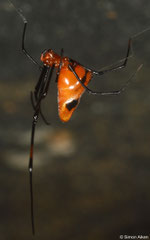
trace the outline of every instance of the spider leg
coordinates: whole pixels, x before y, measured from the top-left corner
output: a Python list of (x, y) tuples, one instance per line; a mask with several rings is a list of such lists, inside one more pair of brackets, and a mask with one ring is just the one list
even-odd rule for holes
[(81, 64), (80, 65), (82, 66), (87, 70), (92, 72), (93, 74), (98, 75), (102, 75), (108, 72), (115, 71), (126, 67), (128, 60), (130, 51), (131, 51), (132, 42), (132, 38), (129, 38), (128, 43), (127, 51), (126, 56), (124, 62), (117, 66), (108, 68), (109, 69), (103, 70), (99, 70), (101, 71), (94, 70), (90, 68), (88, 68), (84, 66)]
[(118, 90), (111, 91), (107, 92), (95, 92), (90, 89), (82, 83), (82, 82), (77, 74), (71, 66), (72, 65), (68, 65), (69, 68), (75, 76), (78, 81), (79, 81), (82, 86), (89, 94), (96, 95), (118, 95), (124, 91), (131, 82), (131, 81), (133, 78), (142, 67), (143, 65), (142, 63), (137, 69), (130, 77), (126, 83)]
[(42, 99), (43, 97), (44, 99), (47, 95), (49, 88), (50, 80), (51, 80), (54, 68), (54, 63), (51, 68), (48, 72), (48, 79), (47, 77), (48, 80), (44, 88), (43, 95)]
[[(54, 64), (51, 68), (45, 66), (47, 71), (43, 68), (43, 73), (41, 73), (42, 78), (41, 79), (42, 84), (40, 89), (39, 90), (38, 89), (39, 93), (36, 100), (36, 106), (35, 104), (32, 97), (32, 100), (34, 111), (32, 123), (31, 139), (30, 148), (30, 152), (29, 163), (28, 167), (29, 171), (30, 191), (31, 211), (32, 232), (34, 236), (35, 233), (34, 218), (33, 195), (33, 157), (34, 143), (35, 129), (38, 121), (39, 115), (40, 113), (41, 115), (41, 103), (42, 101), (46, 96), (48, 92), (49, 86), (53, 71), (54, 67)], [(45, 76), (44, 74), (45, 72)]]
[(38, 121), (40, 111), (40, 107), (41, 99), (39, 99), (39, 100), (34, 108), (35, 108), (35, 109), (32, 122), (32, 126), (31, 139), (30, 150), (29, 165), (28, 167), (29, 171), (29, 175), (30, 189), (30, 195), (31, 211), (31, 216), (32, 230), (33, 236), (35, 233), (34, 216), (34, 212), (33, 195), (33, 175), (32, 177), (33, 169), (33, 155), (34, 145), (34, 141), (35, 131), (36, 125)]
[(21, 18), (24, 24), (22, 36), (22, 50), (25, 55), (36, 65), (38, 66), (41, 71), (42, 68), (38, 62), (29, 54), (25, 47), (25, 38), (26, 34), (27, 22), (28, 24), (27, 20), (23, 14), (21, 9), (17, 9), (14, 5), (10, 0), (8, 0), (10, 3), (14, 8)]
[(33, 236), (35, 233), (34, 218), (34, 214), (33, 197), (33, 185), (32, 181), (33, 181), (32, 175), (33, 171), (33, 158), (34, 142), (35, 128), (38, 120), (39, 114), (39, 109), (40, 111), (39, 106), (35, 111), (33, 117), (32, 126), (31, 139), (30, 150), (29, 167), (29, 175), (30, 189), (30, 193), (31, 209), (31, 216), (32, 230)]
[(47, 66), (43, 66), (43, 68), (38, 81), (34, 89), (34, 96), (37, 102), (38, 96), (38, 94), (39, 96), (41, 92), (43, 87), (42, 87), (44, 84), (44, 82), (46, 78), (45, 77), (47, 74), (47, 72), (49, 68)]
[[(50, 122), (47, 121), (42, 112), (41, 107), (40, 108), (40, 114), (42, 118), (46, 125), (50, 125)], [(35, 105), (33, 96), (33, 92), (31, 90), (31, 96), (30, 94), (31, 102), (32, 106), (35, 111)]]
[[(43, 87), (42, 87), (44, 83), (46, 74), (47, 74), (48, 69), (47, 66), (44, 66), (39, 78), (39, 79), (35, 87), (34, 92), (35, 93), (31, 92), (31, 103), (34, 110), (35, 110), (35, 107), (37, 103), (39, 96), (38, 96), (41, 92), (43, 89)], [(45, 118), (41, 110), (41, 107), (40, 109), (40, 114), (42, 118), (45, 123), (45, 124), (49, 125), (50, 124)], [(34, 102), (33, 94), (34, 94), (35, 100)]]
[(24, 23), (24, 25), (22, 37), (22, 50), (23, 52), (33, 63), (39, 67), (40, 70), (42, 68), (40, 64), (29, 54), (25, 47), (25, 39), (27, 24), (27, 20), (26, 19), (20, 11), (20, 16), (21, 16)]
[[(54, 64), (49, 72), (49, 68), (46, 66), (43, 67), (43, 71), (42, 71), (39, 79), (38, 82), (35, 87), (34, 94), (35, 100), (37, 104), (38, 99), (41, 94), (43, 94), (43, 98), (46, 97), (49, 87), (49, 85), (52, 75), (54, 68)], [(41, 107), (40, 108), (40, 114), (42, 118), (45, 123), (45, 124), (49, 125), (50, 123), (47, 121), (42, 112)], [(34, 111), (35, 109), (35, 105), (33, 97), (33, 93), (31, 91), (31, 101)], [(45, 83), (45, 79), (48, 79), (47, 84)], [(50, 75), (46, 78), (45, 76), (49, 75), (48, 74)]]

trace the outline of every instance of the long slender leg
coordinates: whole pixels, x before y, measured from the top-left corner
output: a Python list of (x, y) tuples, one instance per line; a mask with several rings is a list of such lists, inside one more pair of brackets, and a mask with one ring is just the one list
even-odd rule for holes
[(132, 57), (132, 53), (129, 57), (130, 50), (131, 52), (131, 49), (133, 54), (132, 44), (133, 40), (143, 34), (147, 32), (148, 31), (150, 31), (150, 27), (147, 28), (139, 32), (138, 33), (133, 35), (129, 38), (128, 43), (127, 53), (124, 61), (123, 64), (121, 64), (115, 67), (111, 67), (105, 70), (101, 70), (99, 71), (89, 68), (86, 67), (81, 64), (80, 65), (84, 67), (86, 70), (94, 72), (93, 73), (93, 74), (100, 75), (102, 75), (108, 72), (109, 72), (121, 69), (125, 67), (126, 67), (127, 63), (128, 60), (131, 55)]
[(33, 117), (32, 126), (31, 140), (30, 151), (29, 166), (29, 175), (30, 189), (30, 193), (31, 209), (31, 216), (32, 230), (33, 236), (35, 233), (34, 217), (34, 213), (33, 198), (33, 180), (32, 176), (33, 168), (33, 152), (34, 144), (35, 128), (38, 120), (39, 114), (39, 109), (36, 111), (35, 112)]
[(93, 91), (83, 84), (79, 77), (76, 73), (71, 66), (71, 65), (68, 66), (69, 68), (75, 76), (80, 83), (89, 94), (96, 95), (118, 95), (125, 90), (130, 83), (132, 79), (142, 67), (144, 65), (142, 64), (137, 68), (136, 72), (133, 73), (125, 84), (118, 90), (111, 91), (107, 92), (95, 92)]
[[(45, 84), (44, 82), (46, 77), (45, 76), (47, 75), (47, 71), (49, 71), (47, 67), (48, 66), (44, 66), (41, 73), (38, 81), (35, 87), (34, 91), (35, 103), (33, 97), (33, 92), (31, 92), (31, 103), (33, 107), (34, 111), (35, 109), (35, 107), (37, 103), (38, 99), (39, 96), (38, 96), (42, 90), (43, 83), (44, 84)], [(40, 114), (44, 122), (48, 125), (50, 124), (45, 118), (40, 108)]]
[(37, 104), (36, 109), (33, 116), (32, 127), (31, 137), (30, 152), (29, 163), (28, 167), (29, 171), (29, 175), (30, 191), (30, 195), (31, 211), (31, 217), (32, 231), (33, 235), (35, 234), (35, 230), (34, 217), (34, 212), (33, 195), (33, 156), (34, 146), (34, 142), (35, 130), (39, 116), (40, 107), (40, 103), (41, 99)]
[[(37, 102), (36, 101), (36, 106), (34, 106), (35, 111), (33, 116), (32, 127), (31, 138), (30, 151), (29, 164), (28, 169), (29, 167), (29, 173), (30, 189), (30, 193), (31, 209), (31, 216), (32, 230), (33, 236), (35, 233), (34, 218), (34, 214), (33, 197), (33, 175), (32, 177), (33, 171), (33, 158), (34, 142), (35, 130), (39, 115), (40, 109), (41, 99), (40, 96)], [(42, 83), (44, 80), (42, 79), (45, 79), (46, 72), (45, 71), (45, 76), (42, 72), (41, 74), (42, 78), (41, 79)], [(43, 71), (45, 70), (44, 68)]]
[(38, 66), (41, 71), (42, 68), (38, 62), (29, 54), (25, 47), (25, 40), (26, 32), (27, 24), (27, 20), (23, 14), (21, 9), (17, 9), (14, 5), (10, 0), (8, 0), (12, 6), (13, 6), (16, 11), (20, 16), (24, 24), (24, 26), (22, 36), (22, 50), (25, 55), (36, 65)]
[(45, 75), (41, 73), (41, 75), (44, 77), (41, 80), (43, 84), (42, 83), (41, 89), (37, 90), (39, 91), (38, 98), (35, 106), (33, 102), (33, 106), (35, 111), (33, 117), (32, 125), (31, 140), (30, 149), (29, 166), (29, 172), (30, 190), (31, 208), (31, 216), (32, 230), (33, 236), (35, 233), (34, 215), (33, 194), (33, 157), (34, 143), (35, 129), (38, 121), (39, 115), (40, 113), (41, 115), (41, 102), (46, 96), (48, 92), (50, 82), (54, 68), (54, 64), (51, 69), (48, 67), (47, 66), (47, 71), (45, 71)]
[(127, 51), (125, 59), (123, 63), (117, 66), (109, 68), (105, 70), (103, 70), (97, 71), (90, 68), (88, 68), (84, 66), (81, 64), (81, 66), (82, 66), (87, 70), (92, 72), (93, 74), (98, 75), (102, 75), (108, 72), (115, 71), (123, 68), (126, 67), (128, 61), (129, 55), (131, 48), (132, 43), (132, 39), (131, 37), (128, 41), (128, 44)]
[[(41, 107), (40, 108), (40, 116), (41, 116), (43, 120), (46, 125), (50, 125), (50, 122), (47, 121), (42, 112)], [(31, 102), (32, 106), (35, 111), (35, 106), (36, 104), (34, 102), (33, 93), (31, 90), (31, 96), (30, 94)]]
[[(34, 91), (34, 96), (37, 104), (37, 102), (39, 97), (39, 95), (41, 99), (45, 98), (48, 92), (50, 82), (54, 68), (54, 64), (49, 71), (49, 68), (45, 66), (44, 65), (45, 69), (43, 67), (43, 72), (42, 70), (41, 75), (37, 84)], [(48, 125), (50, 124), (45, 118), (41, 110), (41, 106), (39, 111), (42, 118), (44, 122)], [(31, 91), (31, 102), (34, 110), (35, 110), (35, 106), (36, 104), (34, 102), (33, 98), (33, 94)], [(47, 84), (46, 82), (47, 80)]]
[[(46, 70), (43, 76), (44, 76), (42, 80), (39, 88), (38, 91), (35, 89), (34, 95), (37, 103), (37, 100), (38, 102), (40, 98), (41, 100), (46, 97), (47, 93), (48, 93), (50, 81), (53, 73), (54, 67), (54, 66), (53, 64), (51, 68), (50, 68), (46, 66), (45, 65), (46, 69)], [(42, 73), (41, 74), (42, 76)]]
[(46, 76), (48, 71), (49, 71), (49, 68), (47, 66), (43, 66), (43, 68), (38, 81), (34, 89), (34, 94), (36, 101), (38, 99), (38, 95), (39, 95), (41, 90), (46, 77), (44, 76)]
[(43, 97), (44, 99), (47, 95), (49, 88), (50, 80), (51, 80), (54, 68), (54, 64), (53, 64), (49, 72), (48, 80), (45, 86), (43, 93)]
[[(29, 171), (32, 171), (33, 167), (32, 168), (33, 164), (33, 154), (34, 138), (35, 126), (36, 126), (39, 115), (41, 103), (42, 99), (45, 98), (46, 95), (44, 94), (47, 94), (48, 89), (50, 81), (54, 67), (51, 68), (51, 70), (48, 66), (45, 72), (45, 75), (41, 73), (41, 74), (43, 78), (43, 79), (40, 80), (45, 83), (42, 83), (46, 85), (42, 86), (42, 90), (40, 90), (40, 94), (38, 98), (35, 106), (34, 107), (35, 113), (34, 111), (32, 126), (31, 140), (30, 155), (29, 167)], [(48, 74), (49, 72), (49, 76)], [(44, 69), (43, 70), (44, 72)]]
[[(36, 86), (34, 91), (34, 95), (36, 102), (37, 103), (39, 99), (42, 95), (42, 98), (46, 97), (46, 96), (48, 92), (50, 82), (54, 68), (54, 65), (50, 68), (46, 66), (46, 71), (42, 71), (45, 73), (41, 73), (41, 77), (40, 77), (38, 82)], [(32, 95), (31, 93), (31, 100), (33, 108), (34, 108), (35, 104), (34, 105), (33, 94), (31, 91)]]

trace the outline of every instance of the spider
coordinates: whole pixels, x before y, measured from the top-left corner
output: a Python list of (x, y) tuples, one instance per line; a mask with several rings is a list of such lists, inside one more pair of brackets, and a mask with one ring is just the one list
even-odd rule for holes
[(56, 81), (58, 89), (58, 110), (59, 116), (62, 122), (66, 122), (69, 121), (73, 113), (77, 107), (80, 101), (82, 95), (86, 90), (89, 94), (96, 95), (106, 96), (111, 95), (118, 95), (124, 91), (127, 87), (135, 75), (141, 68), (142, 64), (138, 67), (135, 73), (130, 76), (130, 77), (120, 89), (118, 90), (106, 92), (96, 92), (88, 88), (88, 84), (92, 79), (94, 75), (102, 76), (106, 73), (122, 69), (126, 67), (131, 49), (132, 39), (140, 35), (144, 32), (150, 29), (150, 28), (146, 29), (139, 33), (129, 38), (128, 43), (126, 55), (123, 62), (117, 66), (108, 68), (108, 69), (98, 71), (90, 68), (88, 68), (76, 61), (68, 57), (64, 56), (64, 51), (62, 47), (60, 55), (56, 53), (51, 49), (45, 50), (41, 55), (42, 66), (30, 55), (26, 49), (25, 44), (26, 31), (27, 25), (27, 21), (21, 10), (16, 8), (10, 0), (9, 1), (20, 16), (24, 24), (22, 36), (22, 51), (33, 63), (37, 65), (40, 71), (40, 76), (36, 84), (33, 92), (31, 92), (31, 101), (34, 111), (33, 115), (31, 135), (30, 152), (29, 163), (28, 167), (29, 171), (30, 189), (31, 205), (31, 211), (32, 233), (35, 234), (34, 218), (33, 199), (33, 185), (32, 181), (33, 165), (33, 157), (34, 141), (35, 129), (40, 115), (46, 124), (49, 124), (45, 118), (41, 110), (41, 102), (46, 98), (49, 88), (50, 82), (55, 68), (56, 70)]

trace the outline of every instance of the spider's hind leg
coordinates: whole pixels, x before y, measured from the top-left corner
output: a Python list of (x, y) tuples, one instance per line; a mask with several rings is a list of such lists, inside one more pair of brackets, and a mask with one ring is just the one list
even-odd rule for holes
[(132, 48), (132, 38), (129, 38), (128, 43), (128, 45), (125, 59), (124, 59), (123, 63), (120, 64), (120, 65), (113, 67), (111, 67), (107, 69), (98, 71), (90, 68), (88, 68), (84, 66), (83, 67), (87, 70), (92, 72), (93, 74), (98, 75), (102, 75), (106, 73), (114, 71), (119, 70), (126, 67), (129, 57), (129, 54)]
[(131, 82), (131, 81), (135, 76), (140, 69), (142, 68), (143, 64), (141, 64), (137, 69), (130, 77), (122, 87), (118, 90), (111, 91), (105, 92), (96, 92), (90, 89), (86, 86), (84, 84), (80, 79), (76, 72), (74, 70), (71, 65), (68, 66), (70, 70), (71, 72), (72, 70), (72, 72), (76, 78), (80, 83), (85, 90), (90, 94), (95, 95), (104, 95), (102, 96), (106, 95), (104, 96), (109, 95), (118, 95), (124, 91)]

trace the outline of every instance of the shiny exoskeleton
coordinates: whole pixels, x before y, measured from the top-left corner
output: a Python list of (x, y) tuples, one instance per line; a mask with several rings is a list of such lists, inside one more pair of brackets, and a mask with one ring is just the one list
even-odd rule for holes
[[(58, 94), (58, 110), (61, 121), (66, 122), (70, 119), (74, 111), (77, 107), (80, 101), (80, 99), (85, 90), (85, 89), (80, 83), (74, 74), (70, 69), (70, 67), (71, 67), (85, 86), (87, 86), (91, 79), (93, 74), (91, 70), (86, 70), (83, 66), (79, 65), (76, 61), (71, 60), (67, 57), (62, 57), (62, 58), (52, 50), (48, 50), (41, 55), (41, 61), (46, 65), (50, 67), (54, 66), (59, 72), (57, 80)], [(59, 66), (61, 66), (60, 70), (58, 70)]]
[[(32, 182), (33, 162), (34, 137), (35, 133), (35, 128), (40, 114), (44, 122), (48, 124), (41, 110), (41, 104), (42, 100), (46, 98), (49, 89), (50, 83), (54, 69), (56, 69), (56, 79), (58, 90), (58, 110), (61, 121), (66, 122), (70, 119), (74, 111), (77, 107), (80, 101), (80, 99), (85, 90), (89, 93), (95, 95), (97, 94), (102, 95), (117, 95), (124, 91), (125, 89), (131, 81), (131, 80), (140, 69), (142, 66), (141, 64), (136, 71), (120, 89), (115, 91), (105, 92), (95, 92), (88, 88), (88, 85), (94, 75), (102, 75), (106, 73), (124, 68), (126, 65), (128, 60), (129, 54), (131, 48), (132, 38), (136, 37), (144, 32), (145, 30), (129, 39), (128, 44), (127, 52), (124, 61), (121, 61), (122, 63), (116, 66), (103, 70), (98, 71), (88, 68), (77, 62), (73, 60), (68, 57), (63, 57), (63, 48), (60, 55), (56, 54), (53, 50), (47, 50), (43, 52), (41, 56), (42, 66), (29, 54), (25, 47), (25, 38), (27, 23), (27, 21), (21, 10), (19, 10), (14, 7), (22, 19), (24, 24), (23, 32), (22, 37), (22, 50), (25, 55), (35, 64), (39, 67), (41, 73), (33, 92), (31, 92), (31, 100), (34, 111), (32, 123), (31, 142), (30, 146), (29, 169), (30, 188), (31, 200), (31, 215), (32, 229), (33, 235), (35, 232), (34, 222), (33, 199), (33, 186)], [(12, 5), (13, 5), (10, 0), (9, 0)]]

